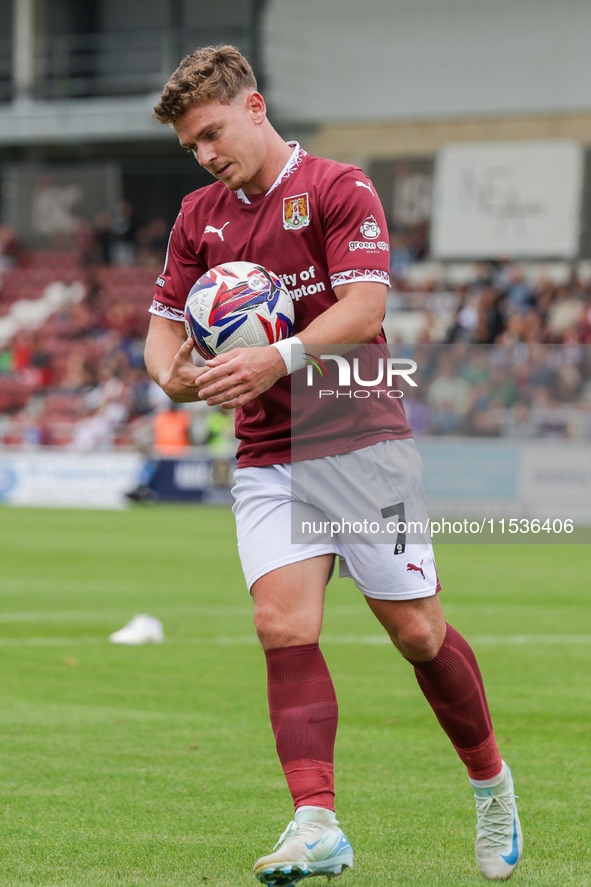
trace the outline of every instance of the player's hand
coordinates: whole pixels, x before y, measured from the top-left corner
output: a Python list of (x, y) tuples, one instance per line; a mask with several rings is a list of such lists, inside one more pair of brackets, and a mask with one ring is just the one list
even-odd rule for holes
[(242, 406), (272, 386), (281, 376), (286, 374), (286, 366), (278, 350), (270, 346), (258, 347), (238, 348), (206, 361), (206, 370), (196, 383), (201, 399), (205, 399), (209, 405), (221, 405), (223, 409), (232, 409)]
[(200, 376), (206, 372), (205, 367), (197, 367), (192, 363), (191, 355), (194, 345), (193, 339), (189, 338), (183, 343), (175, 356), (170, 371), (161, 379), (161, 386), (170, 399), (176, 403), (194, 402), (200, 399), (199, 390), (197, 382)]

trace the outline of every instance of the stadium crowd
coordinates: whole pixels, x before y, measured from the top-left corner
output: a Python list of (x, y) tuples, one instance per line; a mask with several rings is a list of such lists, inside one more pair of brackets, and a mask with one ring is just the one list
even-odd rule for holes
[(132, 206), (128, 201), (122, 201), (113, 213), (105, 211), (98, 213), (94, 220), (81, 219), (74, 238), (80, 262), (83, 266), (104, 265), (135, 266), (160, 270), (164, 262), (169, 232), (169, 226), (163, 218), (156, 218), (145, 225), (139, 225)]
[[(138, 229), (130, 206), (123, 203), (112, 217), (97, 218), (93, 227), (81, 221), (73, 252), (27, 252), (20, 247), (15, 231), (6, 225), (0, 228), (0, 445), (26, 447), (65, 446), (79, 451), (120, 447), (153, 448), (157, 414), (171, 407), (167, 398), (147, 376), (143, 362), (143, 345), (149, 320), (147, 309), (165, 252), (167, 231), (162, 219)], [(502, 261), (483, 264), (441, 265), (420, 259), (423, 239), (414, 237), (415, 253), (400, 234), (392, 234), (392, 282), (385, 325), (390, 343), (418, 362), (418, 388), (405, 392), (405, 403), (415, 434), (447, 434), (591, 437), (591, 348), (591, 269), (582, 262), (576, 270), (565, 264), (538, 266)], [(184, 445), (220, 444), (220, 433), (228, 446), (229, 431), (202, 405), (190, 405)]]
[(591, 303), (591, 269), (588, 263), (580, 263), (576, 270), (565, 263), (541, 265), (514, 263), (504, 260), (487, 263), (444, 266), (428, 262), (399, 265), (394, 257), (389, 309), (385, 324), (390, 342), (415, 346), (406, 350), (418, 363), (418, 388), (405, 393), (405, 404), (415, 434), (455, 434), (532, 437), (591, 437), (591, 347)]

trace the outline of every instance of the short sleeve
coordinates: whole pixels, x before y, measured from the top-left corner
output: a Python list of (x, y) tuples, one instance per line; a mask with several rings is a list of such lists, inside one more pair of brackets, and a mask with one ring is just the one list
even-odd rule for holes
[(327, 262), (332, 286), (359, 280), (371, 280), (389, 284), (389, 239), (385, 215), (374, 185), (360, 169), (348, 169), (331, 183), (324, 196), (323, 207), (323, 221)]
[(163, 271), (156, 281), (156, 291), (149, 312), (173, 320), (184, 321), (184, 309), (187, 296), (194, 283), (207, 269), (199, 260), (187, 237), (184, 229), (185, 213), (184, 201), (170, 234)]

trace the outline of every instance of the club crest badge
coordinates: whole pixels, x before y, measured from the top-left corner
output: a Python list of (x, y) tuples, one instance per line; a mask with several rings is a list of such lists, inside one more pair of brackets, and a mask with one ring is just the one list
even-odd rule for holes
[(366, 239), (375, 239), (381, 234), (381, 230), (377, 223), (376, 219), (371, 215), (365, 219), (360, 227), (360, 231)]
[(292, 196), (283, 199), (283, 228), (289, 230), (296, 230), (310, 225), (309, 202), (308, 193)]

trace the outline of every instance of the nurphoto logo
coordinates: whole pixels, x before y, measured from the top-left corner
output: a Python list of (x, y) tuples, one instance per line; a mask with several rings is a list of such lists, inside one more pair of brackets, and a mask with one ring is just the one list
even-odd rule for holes
[[(403, 392), (393, 387), (395, 378), (400, 376), (412, 387), (417, 387), (417, 383), (410, 377), (417, 371), (417, 362), (408, 358), (379, 358), (374, 366), (375, 378), (369, 379), (361, 378), (359, 357), (353, 358), (352, 365), (344, 355), (322, 354), (318, 357), (305, 353), (307, 364), (307, 387), (313, 387), (315, 379), (314, 369), (324, 378), (328, 373), (325, 361), (334, 361), (338, 368), (338, 390), (320, 389), (318, 393), (319, 398), (326, 397), (346, 397), (367, 398), (373, 395), (379, 397), (383, 394), (388, 397), (396, 399), (403, 397)], [(386, 388), (376, 388), (384, 381)], [(351, 379), (352, 374), (354, 384), (361, 387), (354, 388)]]

